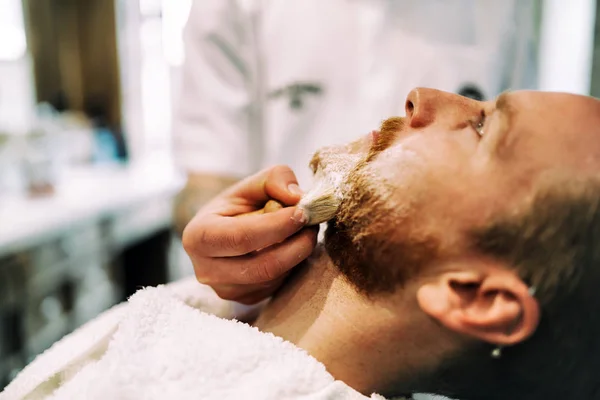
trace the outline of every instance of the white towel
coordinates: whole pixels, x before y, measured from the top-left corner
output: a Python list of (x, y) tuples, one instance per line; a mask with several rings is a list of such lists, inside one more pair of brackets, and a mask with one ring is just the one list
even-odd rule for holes
[[(0, 400), (13, 400), (26, 399), (31, 400), (44, 399), (58, 387), (89, 362), (97, 360), (103, 355), (121, 319), (129, 307), (128, 303), (123, 303), (112, 308), (65, 337), (41, 354), (20, 373), (0, 395)], [(210, 287), (198, 283), (195, 277), (192, 276), (170, 284), (165, 287), (173, 295), (190, 306), (224, 318), (233, 318), (249, 311), (245, 308), (241, 310), (235, 303), (226, 301), (219, 298)]]
[[(29, 398), (70, 399), (136, 399), (271, 399), (275, 400), (288, 399), (316, 400), (327, 399), (368, 399), (331, 376), (322, 364), (294, 345), (270, 334), (266, 334), (240, 322), (222, 319), (199, 311), (189, 306), (165, 287), (143, 289), (132, 297), (126, 307), (120, 307), (112, 315), (120, 321), (108, 339), (98, 339), (90, 346), (95, 348), (95, 355), (71, 368), (68, 374), (62, 373), (60, 386), (48, 397), (43, 397), (50, 393), (38, 390)], [(10, 397), (22, 391), (26, 379), (19, 377), (0, 396), (1, 400), (15, 400), (23, 397)], [(384, 399), (376, 394), (370, 399)], [(51, 382), (45, 385), (53, 389)], [(32, 373), (25, 369), (24, 375)]]

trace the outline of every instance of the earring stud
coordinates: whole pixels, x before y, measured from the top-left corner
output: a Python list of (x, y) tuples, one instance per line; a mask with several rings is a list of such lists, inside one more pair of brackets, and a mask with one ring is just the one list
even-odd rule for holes
[(491, 357), (495, 359), (497, 359), (501, 358), (502, 354), (502, 348), (503, 347), (499, 346), (495, 348), (494, 348), (491, 353)]

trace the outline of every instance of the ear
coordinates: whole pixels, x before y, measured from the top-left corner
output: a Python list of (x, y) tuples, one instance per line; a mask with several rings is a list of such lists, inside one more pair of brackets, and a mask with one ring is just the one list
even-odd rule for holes
[(466, 268), (461, 271), (445, 272), (419, 287), (417, 294), (418, 303), (423, 311), (451, 330), (496, 345), (508, 346), (517, 344), (525, 340), (535, 332), (540, 318), (539, 304), (527, 286), (514, 272), (498, 266), (485, 265), (485, 268)]

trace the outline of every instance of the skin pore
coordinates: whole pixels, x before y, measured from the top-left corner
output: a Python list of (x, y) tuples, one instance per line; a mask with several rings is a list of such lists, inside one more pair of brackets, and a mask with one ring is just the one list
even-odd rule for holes
[(432, 89), (416, 89), (407, 97), (405, 118), (385, 121), (380, 131), (350, 146), (339, 147), (339, 152), (360, 152), (364, 155), (348, 176), (347, 190), (338, 216), (329, 225), (325, 242), (306, 263), (295, 272), (254, 324), (263, 331), (271, 332), (303, 348), (324, 364), (332, 375), (365, 394), (373, 392), (394, 395), (415, 391), (426, 391), (439, 366), (465, 349), (482, 345), (482, 368), (488, 365), (489, 351), (496, 346), (516, 346), (526, 341), (536, 332), (540, 319), (540, 305), (514, 267), (497, 258), (488, 257), (473, 248), (467, 233), (483, 227), (499, 216), (508, 217), (526, 212), (532, 207), (536, 186), (557, 176), (590, 176), (599, 168), (600, 138), (594, 127), (600, 126), (600, 102), (587, 97), (555, 93), (517, 92), (504, 94), (496, 102), (478, 102)]

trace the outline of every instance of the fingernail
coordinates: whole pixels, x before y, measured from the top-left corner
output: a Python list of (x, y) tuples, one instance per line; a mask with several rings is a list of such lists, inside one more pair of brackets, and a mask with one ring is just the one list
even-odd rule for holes
[(308, 220), (307, 216), (303, 209), (298, 207), (295, 211), (292, 217), (292, 220), (296, 222), (301, 224), (305, 224)]
[(297, 184), (293, 183), (288, 185), (288, 191), (293, 194), (295, 195), (302, 196), (303, 194), (303, 192)]

